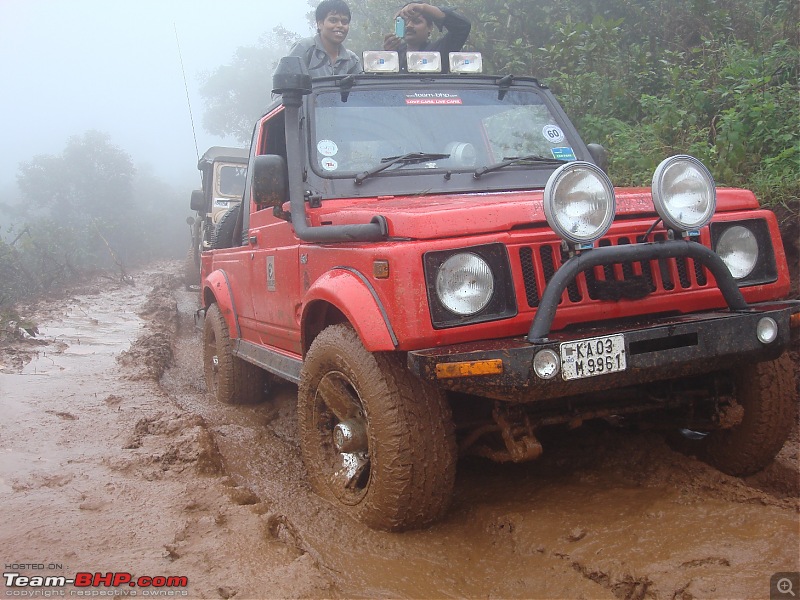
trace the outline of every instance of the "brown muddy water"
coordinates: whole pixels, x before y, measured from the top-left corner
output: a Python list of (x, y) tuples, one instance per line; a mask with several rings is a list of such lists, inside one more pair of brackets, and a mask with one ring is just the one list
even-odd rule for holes
[[(129, 572), (136, 576), (180, 575), (188, 578), (188, 587), (165, 591), (192, 598), (769, 598), (772, 574), (800, 570), (800, 537), (797, 429), (775, 462), (765, 472), (747, 480), (727, 476), (698, 461), (672, 451), (658, 434), (594, 425), (548, 436), (541, 460), (524, 465), (497, 465), (474, 458), (460, 461), (453, 506), (444, 520), (426, 530), (395, 534), (372, 531), (346, 517), (309, 491), (295, 433), (296, 387), (278, 387), (268, 403), (252, 407), (222, 406), (204, 394), (200, 334), (193, 318), (197, 297), (179, 286), (178, 265), (164, 264), (135, 276), (135, 285), (107, 283), (30, 309), (39, 324), (38, 343), (21, 341), (0, 350), (0, 559), (23, 574), (72, 575), (78, 572)], [(2, 595), (17, 598), (32, 588), (5, 588)], [(20, 352), (32, 358), (20, 367)]]

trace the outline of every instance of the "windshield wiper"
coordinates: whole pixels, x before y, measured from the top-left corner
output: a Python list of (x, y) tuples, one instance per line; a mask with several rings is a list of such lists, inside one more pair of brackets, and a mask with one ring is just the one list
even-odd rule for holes
[(481, 167), (476, 170), (473, 175), (474, 179), (479, 179), (484, 174), (504, 168), (508, 166), (516, 165), (535, 164), (547, 164), (554, 165), (570, 162), (566, 160), (535, 155), (527, 155), (517, 157), (504, 157), (502, 161), (494, 164)]
[(449, 158), (451, 154), (418, 152), (412, 152), (397, 156), (385, 157), (381, 159), (379, 164), (372, 168), (359, 174), (355, 178), (355, 183), (360, 184), (366, 179), (396, 164), (403, 164), (403, 165), (429, 161)]

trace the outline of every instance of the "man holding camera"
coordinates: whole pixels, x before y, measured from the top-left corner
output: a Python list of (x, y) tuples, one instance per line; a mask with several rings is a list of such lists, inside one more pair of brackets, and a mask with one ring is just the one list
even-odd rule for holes
[[(406, 51), (438, 51), (441, 55), (443, 72), (449, 72), (449, 53), (460, 51), (467, 39), (471, 28), (471, 22), (451, 8), (434, 6), (426, 3), (410, 2), (403, 6), (396, 15), (403, 22), (395, 33), (386, 35), (384, 41), (384, 50), (398, 50), (400, 61), (400, 69), (403, 73), (407, 70)], [(430, 41), (434, 25), (446, 34), (435, 41)]]

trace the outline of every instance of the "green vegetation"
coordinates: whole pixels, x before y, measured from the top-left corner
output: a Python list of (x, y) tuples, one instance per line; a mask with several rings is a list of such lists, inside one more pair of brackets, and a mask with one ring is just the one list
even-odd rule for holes
[(114, 271), (121, 277), (132, 267), (162, 257), (183, 255), (187, 237), (179, 235), (185, 218), (186, 206), (167, 185), (153, 177), (136, 171), (129, 155), (111, 143), (107, 135), (90, 130), (83, 135), (71, 138), (60, 156), (41, 155), (21, 164), (17, 178), (22, 201), (18, 205), (1, 207), (7, 227), (0, 235), (0, 316), (19, 299), (39, 295), (79, 281), (91, 272), (99, 270)]
[[(565, 0), (555, 3), (538, 0), (458, 0), (452, 3), (474, 23), (467, 48), (483, 52), (486, 72), (537, 77), (551, 87), (588, 142), (600, 142), (609, 150), (611, 179), (618, 185), (648, 185), (654, 168), (663, 158), (676, 153), (693, 154), (710, 168), (719, 184), (751, 188), (766, 206), (797, 205), (800, 195), (800, 122), (798, 27), (798, 4), (790, 0), (628, 0)], [(208, 78), (206, 123), (218, 123), (217, 132), (236, 134), (243, 141), (248, 141), (251, 130), (233, 123), (252, 123), (268, 101), (268, 83), (238, 122), (229, 115), (222, 117), (222, 105), (234, 113), (239, 110), (223, 99), (244, 96), (244, 89), (233, 79), (264, 82), (266, 70), (277, 64), (276, 50), (292, 38), (283, 31), (276, 31), (271, 41), (258, 49), (244, 49), (231, 67), (221, 68)], [(381, 48), (384, 35), (390, 31), (394, 13), (404, 2), (395, 0), (348, 0), (353, 16), (347, 47), (357, 52)], [(310, 8), (316, 7), (318, 0), (307, 0)]]
[[(800, 198), (800, 119), (798, 28), (798, 4), (789, 0), (676, 0), (667, 4), (659, 0), (564, 0), (558, 3), (526, 0), (459, 0), (459, 9), (474, 22), (468, 47), (482, 51), (488, 72), (536, 76), (551, 87), (587, 140), (603, 143), (609, 151), (611, 180), (620, 185), (647, 185), (656, 165), (665, 157), (679, 152), (695, 155), (709, 166), (719, 184), (752, 188), (765, 205), (796, 204)], [(351, 46), (379, 47), (396, 3), (373, 0), (352, 0), (354, 18)]]

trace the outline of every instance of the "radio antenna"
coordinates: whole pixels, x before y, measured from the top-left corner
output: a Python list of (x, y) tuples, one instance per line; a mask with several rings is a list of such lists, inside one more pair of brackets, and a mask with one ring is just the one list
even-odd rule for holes
[(176, 24), (173, 22), (178, 52), (184, 83), (186, 94), (187, 102), (196, 151), (197, 160), (200, 161), (199, 151), (196, 134), (188, 87), (182, 56), (178, 35)]

